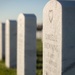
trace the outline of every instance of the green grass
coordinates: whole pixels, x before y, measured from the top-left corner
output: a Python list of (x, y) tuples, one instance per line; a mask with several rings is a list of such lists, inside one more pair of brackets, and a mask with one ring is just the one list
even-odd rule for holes
[[(41, 40), (37, 40), (37, 62), (36, 69), (37, 67), (36, 71), (36, 75), (42, 75), (42, 41)], [(16, 73), (16, 69), (9, 69), (5, 67), (5, 62), (4, 61), (0, 61), (0, 75), (18, 75)]]
[(4, 61), (0, 61), (0, 75), (16, 75), (16, 69), (9, 69), (5, 67), (5, 62)]
[(38, 39), (37, 42), (37, 66), (36, 75), (42, 75), (42, 41)]

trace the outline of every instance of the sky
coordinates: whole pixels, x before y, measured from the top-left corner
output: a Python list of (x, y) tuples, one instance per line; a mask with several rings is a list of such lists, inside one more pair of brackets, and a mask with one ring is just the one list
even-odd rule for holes
[(42, 23), (43, 11), (43, 9), (46, 4), (49, 0), (0, 0), (0, 21), (4, 22), (8, 19), (13, 19), (17, 20), (19, 14), (22, 13), (31, 14), (35, 14), (37, 17), (37, 23)]

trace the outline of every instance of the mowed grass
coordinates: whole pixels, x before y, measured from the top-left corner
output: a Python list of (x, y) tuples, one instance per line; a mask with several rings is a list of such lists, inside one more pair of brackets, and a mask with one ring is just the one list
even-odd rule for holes
[(18, 75), (16, 73), (16, 69), (9, 69), (5, 67), (5, 62), (4, 61), (0, 61), (0, 75)]
[[(42, 75), (42, 41), (41, 40), (37, 40), (37, 60), (36, 71), (36, 75)], [(17, 74), (16, 69), (10, 69), (6, 68), (5, 63), (5, 61), (0, 61), (0, 75), (17, 75), (16, 72)]]
[(43, 53), (42, 48), (42, 40), (39, 40), (38, 38), (37, 43), (37, 66), (36, 75), (42, 75), (42, 58), (43, 54), (42, 51)]

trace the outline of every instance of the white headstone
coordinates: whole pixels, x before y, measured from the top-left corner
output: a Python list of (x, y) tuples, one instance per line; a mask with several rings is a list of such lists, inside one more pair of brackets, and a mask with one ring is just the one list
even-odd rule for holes
[(0, 60), (3, 60), (5, 57), (5, 23), (0, 22)]
[(62, 53), (61, 55), (62, 51), (62, 9), (61, 5), (58, 1), (54, 0), (52, 0), (48, 2), (44, 8), (43, 13), (43, 75), (61, 75), (61, 67), (62, 61), (61, 63), (62, 58), (61, 60)]
[(46, 5), (43, 12), (43, 75), (63, 75), (61, 74), (66, 75), (75, 75), (75, 66), (74, 68), (75, 64), (75, 1), (63, 1), (59, 0), (59, 2), (55, 0), (50, 0)]
[(16, 54), (17, 50), (17, 21), (13, 20), (8, 20), (6, 21), (5, 32), (5, 61), (6, 67), (11, 68), (12, 68), (16, 67), (16, 63), (17, 59), (16, 60), (17, 56), (17, 52)]
[(18, 36), (17, 39), (18, 37), (17, 44), (18, 44), (17, 47), (18, 47), (17, 52), (17, 75), (36, 75), (36, 16), (32, 14), (20, 14), (18, 18), (18, 30), (17, 28), (18, 32)]

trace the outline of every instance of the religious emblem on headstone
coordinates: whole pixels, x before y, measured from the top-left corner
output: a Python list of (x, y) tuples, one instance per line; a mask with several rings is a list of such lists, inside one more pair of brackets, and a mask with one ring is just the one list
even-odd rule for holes
[(52, 23), (53, 17), (53, 10), (49, 10), (48, 16), (49, 18), (50, 23)]

